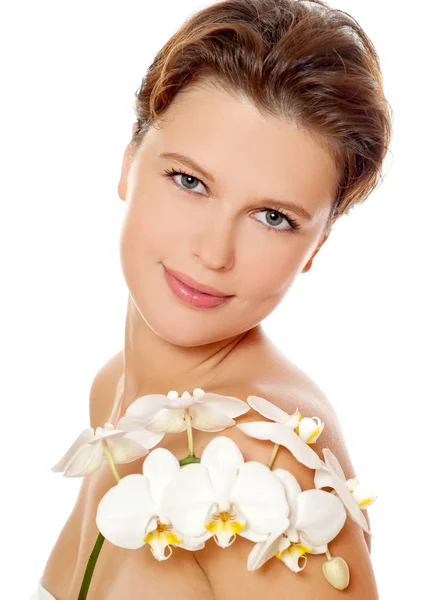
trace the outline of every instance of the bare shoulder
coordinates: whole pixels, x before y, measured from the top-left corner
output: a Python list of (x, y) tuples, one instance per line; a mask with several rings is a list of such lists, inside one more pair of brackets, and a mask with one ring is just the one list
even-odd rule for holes
[[(319, 439), (311, 448), (324, 460), (322, 449), (329, 448), (337, 458), (347, 479), (355, 478), (358, 474), (354, 467), (337, 413), (326, 395), (319, 385), (306, 373), (283, 354), (276, 351), (277, 362), (272, 371), (272, 376), (263, 380), (258, 385), (254, 381), (249, 387), (249, 392), (244, 387), (243, 394), (261, 396), (278, 406), (290, 414), (294, 413), (297, 407), (304, 417), (318, 416), (324, 424), (323, 432)], [(312, 484), (307, 487), (314, 487), (314, 471), (307, 469), (301, 465), (285, 450), (287, 456), (292, 465), (301, 470), (301, 476), (307, 477), (306, 482)], [(358, 527), (359, 532), (364, 538), (369, 552), (371, 552), (371, 537)], [(256, 420), (256, 413), (251, 411), (243, 417), (247, 420)], [(364, 510), (368, 524), (370, 525), (368, 511)]]
[[(229, 547), (222, 550), (214, 543), (208, 542), (203, 550), (196, 553), (196, 559), (206, 573), (217, 600), (228, 600), (236, 594), (244, 600), (250, 600), (262, 596), (267, 600), (278, 599), (281, 589), (287, 598), (325, 600), (339, 599), (345, 595), (356, 600), (378, 600), (378, 593), (370, 556), (370, 537), (348, 517), (340, 533), (329, 544), (329, 550), (332, 556), (340, 556), (347, 562), (350, 572), (350, 582), (345, 591), (336, 590), (325, 579), (322, 568), (327, 559), (325, 554), (315, 555), (309, 554), (305, 568), (300, 573), (294, 573), (279, 560), (274, 557), (256, 571), (247, 571), (247, 559), (254, 543), (240, 537)], [(261, 380), (224, 392), (245, 400), (250, 395), (261, 396), (291, 414), (298, 408), (304, 417), (318, 416), (325, 424), (324, 431), (312, 448), (323, 460), (322, 448), (329, 448), (339, 460), (347, 479), (356, 476), (336, 415), (320, 388), (308, 376), (293, 368), (287, 377), (284, 364), (277, 380)], [(246, 436), (238, 428), (234, 427), (223, 432), (238, 444), (246, 460), (256, 460), (267, 464), (273, 447), (272, 442), (253, 439)], [(314, 488), (314, 470), (298, 462), (287, 448), (280, 447), (272, 468), (284, 468), (294, 475), (303, 491)], [(249, 421), (264, 420), (257, 412), (251, 410), (235, 420), (239, 424)], [(369, 524), (366, 510), (365, 515)]]
[(118, 388), (122, 377), (124, 366), (124, 360), (123, 351), (119, 351), (106, 361), (96, 374), (91, 384), (89, 402), (90, 422), (92, 427), (103, 426), (113, 412), (114, 404), (118, 398), (119, 390)]

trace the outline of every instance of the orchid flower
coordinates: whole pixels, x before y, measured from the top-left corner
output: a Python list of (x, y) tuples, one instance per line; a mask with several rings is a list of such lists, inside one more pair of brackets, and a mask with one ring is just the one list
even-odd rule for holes
[(224, 548), (232, 544), (237, 534), (255, 542), (266, 540), (270, 532), (275, 529), (282, 532), (287, 529), (289, 522), (287, 517), (289, 510), (283, 484), (265, 464), (253, 461), (245, 462), (240, 450), (233, 440), (222, 435), (212, 439), (203, 451), (200, 464), (188, 464), (181, 469), (168, 485), (162, 499), (162, 505), (165, 513), (177, 529), (191, 538), (206, 540), (213, 536), (217, 544)]
[[(274, 556), (278, 558), (292, 571), (296, 573), (304, 569), (307, 562), (306, 553), (319, 554), (327, 552), (327, 543), (335, 538), (344, 525), (346, 518), (346, 512), (342, 502), (335, 496), (330, 493), (314, 489), (302, 491), (297, 479), (288, 471), (284, 469), (276, 469), (272, 473), (280, 479), (284, 487), (288, 504), (290, 511), (288, 516), (290, 523), (289, 527), (283, 531), (274, 529), (266, 541), (256, 544), (249, 555), (247, 568), (252, 571), (258, 569), (267, 561)], [(301, 556), (304, 560), (304, 564), (300, 567), (298, 563)]]
[(108, 451), (114, 463), (118, 464), (129, 463), (147, 454), (150, 448), (159, 442), (156, 436), (150, 432), (127, 432), (114, 427), (111, 423), (105, 423), (104, 428), (98, 426), (95, 430), (91, 427), (83, 431), (56, 465), (51, 470), (55, 472), (63, 472), (63, 476), (70, 477), (80, 477), (96, 471), (107, 458)]
[(174, 389), (166, 394), (149, 394), (136, 399), (127, 409), (126, 416), (119, 420), (119, 425), (124, 428), (144, 427), (150, 431), (162, 434), (162, 438), (166, 432), (177, 433), (185, 431), (187, 427), (187, 419), (190, 419), (192, 427), (201, 431), (218, 432), (235, 424), (234, 418), (247, 412), (250, 408), (244, 401), (230, 396), (224, 396), (214, 393), (205, 393), (201, 388), (194, 388), (192, 397), (186, 390), (180, 397)]
[(156, 448), (148, 455), (143, 464), (143, 474), (131, 474), (124, 477), (102, 497), (98, 505), (96, 519), (96, 523), (103, 536), (113, 544), (128, 549), (137, 549), (148, 543), (155, 558), (160, 561), (168, 559), (172, 553), (172, 546), (179, 546), (188, 550), (197, 550), (203, 548), (204, 544), (200, 537), (190, 543), (170, 522), (166, 511), (162, 509), (163, 494), (168, 483), (178, 472), (181, 468), (177, 459), (171, 452), (164, 448)]
[(371, 535), (367, 521), (362, 511), (374, 502), (377, 497), (370, 494), (359, 484), (357, 478), (346, 479), (344, 472), (337, 458), (330, 449), (326, 448), (322, 450), (325, 460), (321, 462), (321, 468), (316, 469), (314, 480), (315, 488), (332, 487), (344, 504), (348, 514), (352, 520), (358, 524), (364, 531)]
[(272, 420), (272, 422), (259, 421), (240, 424), (236, 426), (248, 436), (264, 440), (270, 440), (275, 444), (285, 446), (299, 462), (312, 469), (320, 468), (323, 464), (316, 452), (311, 449), (308, 445), (315, 443), (323, 430), (325, 424), (317, 417), (303, 418), (298, 408), (292, 416), (267, 400), (257, 396), (251, 395), (246, 399), (249, 405), (263, 416)]

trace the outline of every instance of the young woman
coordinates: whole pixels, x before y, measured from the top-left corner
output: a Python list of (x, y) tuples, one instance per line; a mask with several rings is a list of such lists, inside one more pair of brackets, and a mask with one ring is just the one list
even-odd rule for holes
[[(329, 447), (340, 462), (347, 479), (356, 476), (334, 409), (318, 386), (265, 336), (260, 323), (278, 306), (298, 275), (307, 272), (337, 219), (366, 199), (378, 183), (391, 136), (391, 111), (384, 96), (378, 58), (370, 39), (350, 16), (319, 1), (273, 0), (228, 0), (211, 5), (190, 17), (157, 54), (136, 94), (136, 121), (124, 155), (118, 191), (126, 206), (120, 245), (121, 265), (129, 293), (124, 348), (106, 363), (93, 380), (90, 402), (91, 426), (115, 425), (139, 396), (197, 389), (245, 399), (252, 394), (267, 399), (292, 415), (297, 407), (305, 416), (317, 415), (325, 424), (322, 446), (313, 448), (323, 460), (320, 447)], [(327, 584), (320, 567), (327, 557), (314, 554), (299, 575), (270, 561), (253, 573), (245, 568), (251, 542), (239, 537), (233, 545), (222, 550), (214, 543), (197, 552), (175, 551), (170, 561), (158, 562), (146, 548), (127, 550), (105, 541), (92, 576), (88, 598), (96, 600), (180, 598), (204, 600), (306, 598), (339, 599), (341, 592)], [(99, 500), (116, 483), (107, 463), (83, 480), (78, 500), (53, 549), (40, 582), (37, 599), (76, 600), (98, 532), (95, 520)], [(331, 553), (345, 558), (352, 575), (346, 596), (358, 600), (378, 598), (370, 557), (370, 536), (349, 519), (330, 545)], [(281, 446), (272, 466), (290, 470), (304, 491), (314, 487), (314, 471), (297, 462), (290, 452)], [(222, 432), (237, 443), (246, 459), (267, 462), (269, 445), (245, 436), (235, 426)], [(160, 444), (182, 459), (185, 438), (170, 432)], [(119, 466), (120, 477), (142, 472), (143, 458)], [(195, 430), (195, 445), (198, 456), (209, 440), (209, 434)], [(257, 418), (248, 412), (236, 419), (237, 425)]]

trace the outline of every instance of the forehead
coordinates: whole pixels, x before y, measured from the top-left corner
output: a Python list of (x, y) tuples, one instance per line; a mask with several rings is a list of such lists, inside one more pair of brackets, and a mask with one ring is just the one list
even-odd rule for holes
[(301, 128), (294, 122), (281, 117), (266, 117), (246, 98), (235, 96), (213, 86), (201, 85), (189, 87), (176, 97), (159, 122), (159, 128), (153, 128), (147, 146), (157, 153), (174, 151), (191, 157), (213, 175), (219, 185), (241, 185), (242, 193), (256, 194), (281, 195), (304, 205), (314, 214), (331, 206), (335, 194), (338, 175), (333, 158), (318, 137)]

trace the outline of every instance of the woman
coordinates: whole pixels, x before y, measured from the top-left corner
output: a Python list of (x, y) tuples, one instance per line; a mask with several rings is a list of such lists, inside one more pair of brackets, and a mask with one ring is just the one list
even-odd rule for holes
[[(136, 120), (124, 156), (118, 191), (126, 206), (120, 245), (121, 266), (129, 291), (124, 348), (106, 363), (92, 382), (90, 404), (91, 426), (116, 425), (139, 396), (197, 389), (244, 399), (251, 394), (263, 397), (290, 414), (317, 415), (325, 424), (323, 444), (336, 455), (348, 480), (355, 475), (334, 409), (317, 385), (270, 342), (260, 324), (280, 303), (299, 274), (307, 272), (337, 219), (365, 200), (378, 184), (391, 136), (390, 108), (384, 96), (378, 58), (370, 39), (350, 16), (319, 1), (273, 0), (229, 0), (213, 4), (190, 17), (155, 57), (136, 95)], [(252, 573), (245, 568), (251, 542), (239, 537), (233, 546), (222, 550), (214, 543), (197, 552), (178, 551), (163, 565), (147, 549), (127, 550), (105, 541), (95, 567), (88, 595), (89, 599), (142, 598), (240, 598), (337, 598), (340, 592), (327, 584), (321, 569), (325, 555), (313, 555), (299, 575), (271, 561)], [(83, 480), (78, 500), (48, 560), (36, 599), (76, 599), (98, 534), (95, 518), (100, 500), (116, 483), (107, 463)], [(360, 600), (378, 598), (369, 554), (371, 537), (349, 520), (330, 545), (330, 552), (347, 560), (351, 574), (347, 596)], [(314, 472), (296, 461), (288, 449), (280, 447), (272, 465), (292, 472), (303, 490), (314, 488)], [(236, 442), (247, 459), (267, 462), (269, 445), (245, 436), (233, 426), (222, 433)], [(180, 459), (185, 455), (183, 437), (169, 432), (160, 444)], [(120, 477), (142, 472), (143, 458), (119, 466)], [(195, 430), (195, 446), (198, 456), (209, 441), (209, 434)], [(235, 420), (239, 425), (257, 419), (248, 412)], [(322, 457), (320, 446), (313, 449)]]

